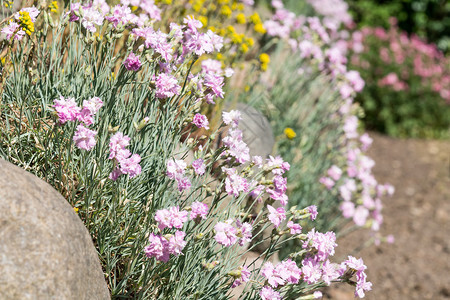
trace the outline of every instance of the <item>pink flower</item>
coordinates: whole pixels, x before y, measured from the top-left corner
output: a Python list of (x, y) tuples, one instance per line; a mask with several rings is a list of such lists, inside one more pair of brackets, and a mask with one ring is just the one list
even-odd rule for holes
[(140, 69), (142, 65), (139, 59), (140, 57), (141, 56), (137, 56), (132, 52), (131, 52), (128, 57), (127, 57), (123, 63), (123, 64), (127, 70), (132, 71), (137, 71)]
[(68, 121), (76, 121), (78, 116), (79, 116), (81, 110), (77, 105), (74, 99), (75, 98), (68, 98), (66, 99), (62, 96), (60, 96), (60, 100), (55, 99), (53, 107), (54, 107), (57, 113), (59, 120), (60, 124), (64, 124)]
[(295, 262), (290, 259), (288, 259), (278, 264), (276, 268), (281, 277), (289, 283), (296, 284), (300, 281), (301, 275), (302, 275), (301, 270), (296, 264)]
[(168, 209), (163, 209), (161, 210), (157, 210), (155, 215), (155, 219), (158, 223), (158, 227), (161, 231), (162, 230), (167, 227), (170, 228), (172, 227), (171, 222), (172, 215)]
[(319, 179), (320, 184), (321, 183), (329, 190), (333, 187), (335, 183), (331, 178), (327, 177), (323, 177)]
[(184, 210), (179, 211), (179, 206), (174, 206), (169, 209), (171, 216), (171, 226), (175, 228), (180, 229), (183, 227), (184, 222), (186, 222), (188, 218), (188, 212)]
[(239, 241), (239, 245), (242, 246), (246, 243), (251, 241), (252, 235), (252, 226), (251, 224), (246, 222), (244, 223), (242, 223), (238, 220), (236, 220), (236, 226), (238, 230), (237, 235), (239, 237), (240, 237)]
[(366, 133), (364, 133), (360, 138), (360, 142), (362, 143), (362, 147), (361, 147), (363, 151), (367, 151), (367, 150), (371, 145), (373, 141), (373, 139)]
[(166, 262), (168, 261), (170, 257), (170, 253), (168, 251), (169, 243), (164, 237), (151, 233), (149, 237), (149, 239), (150, 245), (149, 245), (144, 248), (145, 253), (147, 257), (154, 257), (158, 260)]
[(178, 177), (183, 175), (187, 166), (187, 165), (183, 160), (179, 160), (169, 159), (167, 162), (167, 169), (166, 174), (170, 179), (174, 179)]
[(224, 222), (220, 222), (215, 225), (214, 229), (216, 233), (214, 237), (217, 243), (221, 244), (225, 246), (230, 246), (236, 243), (238, 238), (236, 235), (237, 231), (236, 228), (231, 225), (233, 221), (230, 219)]
[(78, 148), (83, 149), (88, 151), (92, 149), (96, 144), (95, 136), (98, 132), (88, 129), (81, 124), (77, 126), (77, 129), (73, 137), (75, 144)]
[(120, 170), (122, 174), (128, 174), (130, 178), (132, 178), (140, 174), (141, 172), (141, 167), (138, 163), (142, 160), (141, 159), (140, 155), (134, 153), (131, 157), (127, 158), (123, 158), (119, 160), (120, 166)]
[(239, 196), (240, 192), (247, 192), (248, 190), (248, 183), (246, 179), (238, 175), (235, 169), (231, 168), (232, 169), (228, 169), (224, 168), (226, 169), (227, 176), (225, 180), (225, 188), (227, 193), (232, 196), (237, 197)]
[(123, 132), (117, 132), (117, 133), (113, 135), (110, 139), (109, 148), (110, 146), (110, 154), (109, 159), (121, 159), (129, 157), (131, 154), (128, 150), (124, 149), (129, 145), (130, 138), (122, 133)]
[(208, 130), (209, 128), (209, 122), (206, 116), (198, 113), (194, 116), (193, 120), (193, 124), (197, 126), (199, 128), (204, 128)]
[(273, 264), (270, 262), (266, 262), (262, 268), (261, 269), (261, 275), (267, 279), (269, 284), (273, 287), (275, 288), (280, 285), (284, 285), (286, 281), (282, 278), (278, 268), (274, 268)]
[(242, 139), (242, 131), (236, 128), (228, 130), (228, 135), (223, 140), (224, 145), (229, 149), (224, 151), (224, 155), (229, 155), (235, 158), (237, 162), (242, 164), (250, 160), (250, 151), (246, 143)]
[(197, 202), (193, 202), (191, 206), (191, 211), (190, 218), (191, 220), (198, 219), (206, 219), (208, 212), (208, 205), (201, 202), (195, 201)]
[(317, 210), (317, 206), (313, 205), (306, 207), (305, 210), (310, 214), (310, 218), (313, 222), (315, 220), (318, 214)]
[(267, 207), (270, 213), (268, 217), (268, 218), (272, 223), (276, 227), (278, 227), (283, 220), (286, 219), (285, 211), (284, 208), (281, 207), (276, 209), (273, 207), (269, 205), (267, 205)]
[(234, 110), (233, 110), (229, 112), (223, 112), (222, 115), (223, 121), (226, 125), (230, 125), (233, 127), (237, 127), (239, 123), (240, 120), (242, 119), (240, 111)]
[(156, 97), (161, 98), (167, 98), (172, 97), (175, 95), (179, 95), (181, 88), (178, 84), (177, 80), (174, 76), (163, 73), (159, 74), (156, 80)]
[(335, 247), (337, 246), (335, 233), (331, 231), (324, 234), (325, 233), (316, 232), (314, 228), (307, 234), (307, 238), (303, 243), (302, 247), (306, 249), (312, 249), (315, 254), (315, 259), (321, 261), (325, 261), (329, 256), (333, 256), (335, 252)]
[(354, 223), (358, 226), (364, 226), (369, 215), (369, 210), (363, 206), (361, 205), (359, 205), (355, 210), (353, 217), (353, 219)]
[(240, 273), (240, 277), (236, 278), (232, 285), (232, 288), (234, 288), (240, 285), (245, 282), (248, 282), (250, 278), (251, 274), (251, 273), (246, 266), (240, 266), (239, 269)]
[(293, 234), (300, 234), (302, 230), (302, 227), (298, 224), (297, 224), (292, 221), (290, 221), (287, 223), (287, 227), (290, 229), (290, 233)]
[(206, 167), (204, 163), (203, 159), (200, 158), (191, 163), (195, 173), (200, 176), (204, 174), (206, 170)]
[(1, 31), (1, 33), (5, 34), (7, 39), (9, 40), (14, 34), (14, 39), (19, 41), (25, 36), (25, 32), (20, 28), (20, 25), (15, 22), (11, 21), (10, 20), (9, 24), (4, 27)]
[(322, 272), (320, 264), (314, 260), (310, 258), (307, 258), (302, 261), (303, 266), (301, 270), (303, 275), (303, 280), (307, 282), (309, 284), (314, 284), (320, 281), (320, 280), (322, 276)]
[(271, 287), (265, 286), (261, 289), (260, 294), (261, 298), (264, 300), (280, 300), (282, 299), (280, 293), (276, 291), (274, 291)]
[(327, 172), (330, 177), (335, 181), (338, 181), (340, 178), (342, 174), (342, 170), (338, 167), (335, 165), (333, 165)]
[(322, 277), (323, 281), (328, 285), (330, 285), (332, 280), (334, 280), (341, 276), (340, 275), (338, 271), (339, 267), (339, 265), (331, 263), (329, 260), (327, 260), (323, 263), (322, 268), (322, 273), (323, 271)]
[(168, 252), (173, 255), (178, 256), (182, 253), (181, 252), (188, 242), (184, 241), (185, 234), (186, 236), (185, 232), (181, 231), (176, 231), (175, 234), (170, 237), (168, 243)]

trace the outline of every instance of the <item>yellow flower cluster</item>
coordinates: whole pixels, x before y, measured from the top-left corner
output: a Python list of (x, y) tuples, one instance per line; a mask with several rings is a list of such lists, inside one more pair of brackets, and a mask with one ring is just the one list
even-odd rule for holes
[(7, 8), (12, 7), (13, 1), (6, 0), (8, 1), (4, 1), (4, 6)]
[(258, 13), (255, 12), (254, 14), (249, 17), (250, 22), (254, 24), (254, 30), (259, 33), (263, 34), (266, 33), (266, 29), (264, 27), (260, 17)]
[(58, 11), (58, 2), (56, 1), (52, 1), (49, 6), (48, 8), (49, 8), (51, 12), (57, 13)]
[(155, 4), (164, 4), (168, 5), (172, 4), (172, 0), (155, 0)]
[(28, 12), (24, 11), (20, 11), (19, 14), (19, 21), (22, 28), (28, 35), (32, 35), (30, 34), (35, 31), (34, 26), (34, 24), (31, 19)]
[(270, 62), (270, 58), (268, 54), (266, 53), (262, 53), (259, 57), (261, 64), (261, 69), (264, 71), (266, 71), (268, 67), (268, 65)]

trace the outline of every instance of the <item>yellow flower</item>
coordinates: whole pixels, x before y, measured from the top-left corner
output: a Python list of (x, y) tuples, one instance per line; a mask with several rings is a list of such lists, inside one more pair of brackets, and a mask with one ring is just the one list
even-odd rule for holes
[(6, 57), (2, 57), (1, 59), (1, 63), (4, 67), (6, 61)]
[(76, 207), (73, 208), (73, 209), (75, 213), (78, 213), (79, 209)]
[(240, 50), (244, 53), (248, 52), (249, 48), (247, 44), (243, 43), (240, 48)]
[(296, 135), (295, 131), (291, 128), (288, 127), (284, 129), (284, 132), (287, 138), (291, 140), (295, 138), (296, 136)]
[(221, 9), (220, 13), (225, 16), (228, 17), (230, 17), (232, 13), (232, 11), (229, 6), (225, 5), (221, 8)]
[(245, 42), (251, 47), (254, 45), (254, 41), (253, 38), (245, 38)]
[(241, 13), (239, 13), (238, 15), (237, 13), (236, 19), (237, 23), (241, 24), (245, 24), (246, 23), (246, 19), (245, 14)]
[(205, 16), (199, 16), (198, 19), (203, 25), (205, 27), (206, 27), (208, 22), (208, 18)]
[(224, 59), (223, 54), (219, 53), (216, 55), (216, 58), (219, 60), (223, 60)]
[(233, 43), (237, 44), (241, 44), (243, 42), (244, 34), (239, 34), (235, 33), (231, 35), (231, 39)]
[(133, 12), (137, 10), (139, 7), (137, 6), (132, 6), (131, 8), (131, 12), (132, 10)]
[(266, 53), (262, 53), (259, 57), (260, 61), (262, 64), (266, 64), (270, 63), (270, 58), (268, 54)]
[(20, 11), (19, 14), (19, 20), (21, 24), (22, 29), (29, 35), (31, 35), (32, 32), (34, 32), (34, 24), (31, 19), (28, 12), (24, 11)]
[(261, 22), (261, 20), (259, 14), (255, 12), (256, 13), (252, 14), (249, 18), (252, 23), (256, 25), (256, 24), (260, 24)]
[(255, 31), (262, 34), (266, 33), (266, 29), (264, 27), (262, 23), (259, 23), (255, 25), (254, 28)]
[(228, 27), (226, 28), (229, 33), (235, 33), (235, 29), (232, 25), (228, 25), (230, 26), (226, 26)]
[(58, 2), (56, 1), (52, 1), (49, 6), (50, 11), (56, 13), (58, 12)]
[(220, 4), (227, 4), (231, 1), (229, 0), (218, 0), (217, 2)]
[(261, 69), (262, 71), (266, 71), (268, 68), (268, 64), (262, 63), (261, 65)]
[(245, 92), (248, 92), (250, 90), (250, 86), (248, 85), (247, 84), (244, 88)]
[(240, 3), (238, 4), (237, 5), (237, 10), (242, 11), (244, 10), (244, 4)]

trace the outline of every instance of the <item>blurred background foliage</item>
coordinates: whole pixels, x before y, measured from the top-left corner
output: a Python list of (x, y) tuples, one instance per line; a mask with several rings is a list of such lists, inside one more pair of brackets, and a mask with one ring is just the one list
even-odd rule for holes
[(430, 42), (436, 43), (439, 49), (447, 53), (450, 51), (450, 1), (444, 0), (348, 0), (349, 9), (358, 27), (361, 28), (367, 26), (375, 27), (379, 26), (385, 28), (389, 28), (389, 17), (394, 17), (398, 19), (399, 28), (411, 34), (414, 33)]

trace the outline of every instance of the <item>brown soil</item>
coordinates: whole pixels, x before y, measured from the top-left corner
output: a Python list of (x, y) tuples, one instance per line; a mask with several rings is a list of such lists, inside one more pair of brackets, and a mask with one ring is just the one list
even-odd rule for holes
[[(385, 236), (392, 233), (395, 237), (395, 244), (384, 243), (379, 246), (371, 246), (362, 250), (354, 255), (362, 258), (367, 266), (368, 279), (373, 283), (373, 290), (367, 293), (365, 299), (371, 300), (386, 299), (450, 299), (450, 141), (416, 140), (400, 140), (373, 133), (374, 144), (368, 154), (377, 162), (374, 171), (377, 180), (382, 183), (387, 182), (395, 185), (396, 191), (392, 198), (385, 199), (383, 209), (384, 223), (380, 232)], [(368, 233), (360, 230), (338, 240), (338, 249), (335, 258), (339, 259), (361, 245), (367, 239)], [(353, 287), (346, 285), (339, 285), (326, 291), (324, 299), (344, 300), (353, 298)]]

